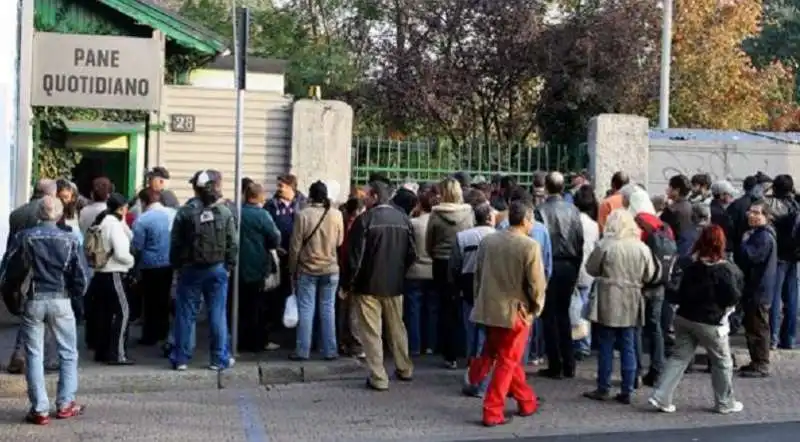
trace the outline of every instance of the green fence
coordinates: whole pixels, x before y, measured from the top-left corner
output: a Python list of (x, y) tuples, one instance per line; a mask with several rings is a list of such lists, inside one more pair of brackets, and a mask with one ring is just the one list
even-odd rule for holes
[(353, 141), (351, 165), (353, 181), (357, 183), (365, 183), (371, 173), (380, 173), (393, 180), (404, 180), (427, 181), (438, 180), (457, 171), (468, 171), (472, 176), (483, 175), (488, 179), (491, 175), (500, 173), (516, 177), (518, 183), (530, 186), (534, 172), (542, 170), (578, 171), (588, 167), (588, 155), (585, 143), (572, 147), (541, 144), (536, 145), (522, 144), (490, 144), (479, 142), (468, 142), (457, 144), (444, 140), (406, 140), (400, 141), (381, 138), (355, 137)]

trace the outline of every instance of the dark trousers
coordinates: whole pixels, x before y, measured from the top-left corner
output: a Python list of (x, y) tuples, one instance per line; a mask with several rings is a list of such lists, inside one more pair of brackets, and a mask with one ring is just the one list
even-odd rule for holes
[(136, 288), (143, 303), (143, 309), (144, 318), (141, 342), (146, 345), (153, 345), (160, 341), (166, 340), (169, 333), (169, 324), (171, 292), (173, 279), (173, 271), (171, 267), (142, 269), (139, 281)]
[(448, 362), (455, 362), (459, 356), (464, 354), (463, 350), (464, 344), (464, 334), (461, 310), (462, 302), (457, 288), (450, 284), (448, 272), (448, 260), (442, 259), (433, 259), (433, 278), (435, 287), (440, 300), (439, 305), (439, 327), (438, 342), (444, 359)]
[(751, 367), (759, 371), (768, 371), (770, 359), (770, 332), (769, 319), (770, 305), (762, 305), (756, 301), (747, 299), (742, 302), (744, 315), (743, 322), (747, 344), (751, 360)]
[(264, 350), (266, 343), (265, 308), (264, 280), (253, 282), (239, 282), (239, 290), (238, 351), (255, 353)]
[(578, 275), (578, 267), (570, 261), (562, 260), (554, 260), (552, 275), (547, 287), (545, 306), (542, 316), (544, 329), (545, 347), (548, 360), (548, 369), (553, 372), (563, 373), (567, 375), (573, 375), (575, 370), (575, 358), (572, 343), (571, 324), (569, 312), (572, 294), (576, 286)]
[(95, 273), (92, 282), (94, 289), (93, 297), (92, 316), (97, 322), (95, 326), (96, 335), (93, 339), (96, 361), (123, 361), (127, 359), (127, 342), (130, 313), (128, 301), (124, 284), (124, 273), (116, 272), (108, 273)]
[(345, 298), (337, 296), (335, 301), (336, 317), (337, 340), (340, 350), (343, 354), (356, 355), (362, 352), (362, 344), (360, 338), (357, 334), (358, 320), (355, 308), (355, 302), (353, 299), (354, 294), (348, 294)]
[(642, 362), (645, 350), (650, 356), (650, 364), (649, 371), (659, 375), (663, 369), (665, 357), (665, 350), (664, 331), (662, 327), (662, 308), (672, 309), (667, 305), (665, 305), (663, 292), (652, 295), (645, 300), (645, 326), (637, 333), (636, 346), (637, 365), (639, 373), (642, 373), (644, 366)]

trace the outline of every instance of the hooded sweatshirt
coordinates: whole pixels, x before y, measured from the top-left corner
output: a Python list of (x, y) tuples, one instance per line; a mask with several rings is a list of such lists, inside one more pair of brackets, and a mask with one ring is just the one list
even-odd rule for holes
[(455, 242), (455, 238), (457, 233), (470, 228), (474, 226), (474, 213), (472, 208), (469, 204), (447, 203), (441, 203), (433, 208), (426, 230), (425, 243), (425, 248), (428, 254), (432, 259), (446, 260), (450, 258), (451, 251)]

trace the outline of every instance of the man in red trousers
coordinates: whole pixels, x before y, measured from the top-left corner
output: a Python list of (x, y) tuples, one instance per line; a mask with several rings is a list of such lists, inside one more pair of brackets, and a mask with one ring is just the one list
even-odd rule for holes
[(475, 301), (470, 320), (486, 327), (487, 337), (481, 356), (470, 364), (469, 381), (473, 385), (487, 376), (490, 370), (495, 369), (483, 402), (483, 425), (490, 427), (507, 424), (511, 418), (504, 414), (506, 396), (510, 393), (518, 405), (518, 415), (525, 417), (533, 415), (537, 411), (538, 401), (532, 387), (527, 384), (521, 361), (524, 354), (533, 319), (543, 311), (545, 296), (546, 278), (539, 244), (528, 236), (534, 221), (532, 207), (524, 202), (516, 201), (510, 205), (508, 213), (510, 229), (485, 237), (479, 246), (475, 276)]

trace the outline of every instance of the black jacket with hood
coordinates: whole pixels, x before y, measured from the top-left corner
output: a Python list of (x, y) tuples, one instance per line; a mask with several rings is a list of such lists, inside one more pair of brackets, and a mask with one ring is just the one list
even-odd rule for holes
[(426, 250), (431, 258), (435, 260), (448, 260), (455, 242), (455, 238), (457, 233), (470, 228), (474, 226), (474, 213), (472, 207), (468, 204), (446, 203), (441, 203), (433, 208), (428, 224), (426, 234)]

